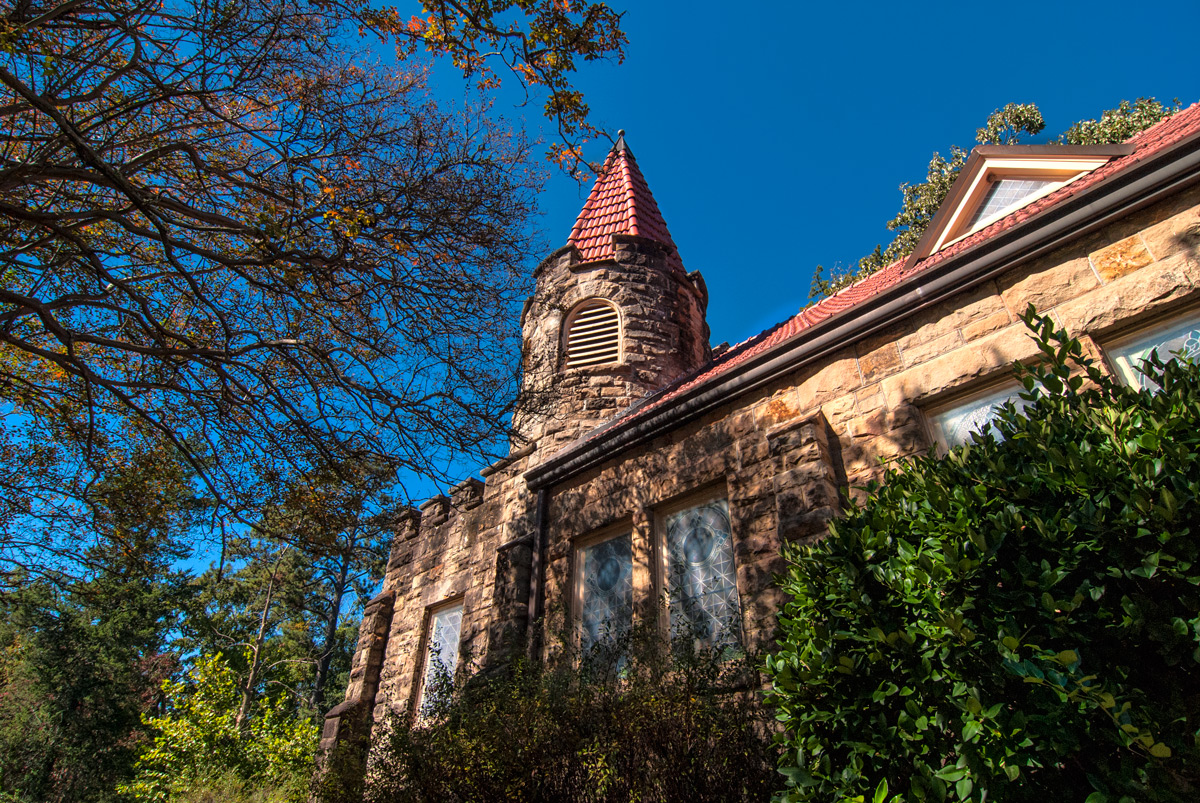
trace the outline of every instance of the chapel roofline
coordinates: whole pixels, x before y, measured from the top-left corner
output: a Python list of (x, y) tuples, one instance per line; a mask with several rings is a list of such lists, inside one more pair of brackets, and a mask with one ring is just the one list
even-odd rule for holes
[(775, 326), (727, 350), (714, 360), (634, 404), (524, 473), (529, 488), (536, 490), (562, 482), (654, 437), (712, 411), (734, 399), (961, 292), (1016, 265), (1046, 253), (1200, 181), (1200, 106), (1198, 102), (1136, 135), (1119, 147), (1126, 151), (1085, 176), (914, 263), (900, 259)]

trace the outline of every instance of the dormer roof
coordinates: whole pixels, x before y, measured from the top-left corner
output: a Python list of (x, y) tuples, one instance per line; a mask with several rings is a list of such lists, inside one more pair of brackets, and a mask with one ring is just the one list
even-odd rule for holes
[(568, 243), (579, 251), (582, 261), (590, 262), (616, 258), (612, 235), (630, 235), (646, 238), (667, 247), (670, 267), (683, 271), (683, 266), (664, 219), (625, 139), (624, 131), (620, 131), (617, 141), (610, 152), (573, 227)]
[(1042, 145), (987, 145), (974, 148), (959, 175), (908, 260), (911, 264), (1030, 204), (1107, 163), (1112, 159), (1132, 153), (1135, 147), (1129, 144), (1084, 146)]

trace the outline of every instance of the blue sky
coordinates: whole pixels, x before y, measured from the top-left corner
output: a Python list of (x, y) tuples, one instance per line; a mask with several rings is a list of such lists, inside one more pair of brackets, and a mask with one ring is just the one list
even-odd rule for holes
[[(625, 64), (582, 64), (579, 79), (596, 121), (613, 132), (623, 127), (689, 270), (701, 270), (710, 290), (709, 320), (714, 343), (740, 341), (793, 314), (805, 303), (815, 265), (851, 264), (892, 235), (883, 225), (900, 207), (899, 183), (921, 181), (932, 152), (973, 144), (975, 130), (993, 110), (1009, 102), (1037, 102), (1048, 123), (1042, 142), (1078, 120), (1142, 95), (1190, 103), (1200, 98), (1200, 2), (1120, 3), (840, 3), (612, 2), (617, 10), (627, 6), (623, 26), (630, 39)], [(553, 174), (542, 199), (544, 239), (552, 249), (563, 244), (589, 189)], [(529, 107), (505, 112), (526, 117), (533, 133), (540, 126), (540, 109)], [(594, 142), (586, 155), (602, 160), (607, 144)]]

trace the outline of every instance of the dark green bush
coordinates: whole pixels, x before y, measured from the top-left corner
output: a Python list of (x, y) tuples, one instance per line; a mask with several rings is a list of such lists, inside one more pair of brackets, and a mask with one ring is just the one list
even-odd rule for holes
[(779, 717), (786, 727), (786, 801), (876, 800), (1075, 801), (1191, 801), (1200, 799), (1200, 569), (1197, 565), (1200, 479), (1200, 373), (1194, 365), (1150, 359), (1145, 370), (1162, 392), (1127, 389), (1083, 357), (1080, 345), (1029, 310), (1026, 317), (1047, 360), (1039, 367), (1018, 370), (1032, 404), (1022, 415), (1008, 405), (997, 424), (1003, 440), (984, 434), (943, 458), (931, 455), (897, 467), (817, 545), (791, 551), (779, 652), (766, 660)]
[(757, 696), (759, 677), (751, 658), (729, 659), (718, 652), (703, 656), (667, 657), (655, 637), (638, 636), (623, 643), (620, 662), (596, 655), (578, 665), (568, 661), (553, 670), (522, 660), (502, 675), (474, 678), (444, 697), (423, 723), (410, 728), (397, 717), (385, 748), (374, 756), (366, 798), (373, 803), (419, 801), (764, 801), (779, 784), (769, 718)]

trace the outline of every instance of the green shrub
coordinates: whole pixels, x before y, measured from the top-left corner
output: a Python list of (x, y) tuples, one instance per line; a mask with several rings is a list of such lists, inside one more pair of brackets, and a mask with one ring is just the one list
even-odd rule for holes
[(983, 434), (943, 458), (931, 455), (899, 466), (816, 545), (790, 550), (780, 650), (766, 661), (773, 683), (771, 699), (786, 729), (785, 800), (796, 801), (872, 800), (1079, 801), (1188, 801), (1200, 798), (1200, 614), (1200, 568), (1197, 564), (1200, 479), (1200, 373), (1194, 365), (1150, 359), (1145, 370), (1162, 392), (1129, 389), (1102, 373), (1083, 355), (1079, 344), (1030, 311), (1025, 315), (1047, 360), (1041, 366), (1017, 371), (1033, 404), (1020, 415), (1008, 404), (997, 423), (1002, 439)]
[(161, 717), (148, 718), (146, 722), (155, 732), (154, 743), (137, 759), (135, 780), (117, 789), (128, 799), (140, 803), (197, 803), (210, 800), (225, 803), (270, 803), (305, 799), (312, 769), (317, 736), (316, 726), (289, 713), (280, 701), (260, 701), (243, 730), (234, 724), (241, 697), (237, 676), (220, 655), (200, 657), (184, 681), (168, 681), (163, 684), (169, 710)]
[(298, 778), (294, 782), (280, 786), (268, 786), (259, 781), (248, 781), (233, 770), (210, 776), (190, 778), (188, 783), (179, 787), (170, 798), (171, 803), (289, 803), (302, 798), (303, 780)]
[(367, 795), (369, 803), (422, 801), (763, 801), (778, 784), (769, 718), (756, 694), (759, 676), (750, 657), (729, 658), (719, 650), (700, 656), (665, 656), (655, 634), (623, 640), (619, 658), (592, 655), (579, 666), (567, 661), (552, 670), (521, 660), (502, 675), (474, 678), (447, 694), (412, 728), (396, 717), (384, 749), (373, 756)]

